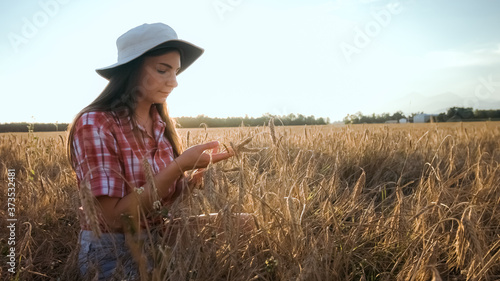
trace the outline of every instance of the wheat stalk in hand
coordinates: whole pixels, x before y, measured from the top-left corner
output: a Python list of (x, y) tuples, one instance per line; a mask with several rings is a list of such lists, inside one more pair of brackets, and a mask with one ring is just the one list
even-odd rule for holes
[[(239, 143), (235, 144), (232, 142), (230, 142), (230, 148), (233, 152), (235, 156), (239, 159), (241, 154), (247, 152), (252, 153), (256, 152), (260, 152), (263, 148), (251, 148), (247, 147), (247, 146), (252, 140), (254, 136), (250, 136), (240, 141)], [(226, 150), (226, 151), (230, 151), (227, 146), (223, 144)]]

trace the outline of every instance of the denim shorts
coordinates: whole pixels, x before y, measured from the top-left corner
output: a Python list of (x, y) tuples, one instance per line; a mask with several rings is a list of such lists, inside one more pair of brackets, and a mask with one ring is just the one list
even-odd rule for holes
[(139, 272), (138, 267), (125, 241), (125, 235), (122, 233), (102, 233), (100, 237), (96, 237), (92, 231), (86, 230), (81, 230), (79, 240), (80, 248), (78, 261), (81, 274), (84, 280), (93, 280), (97, 274), (99, 280), (134, 280), (139, 279)]

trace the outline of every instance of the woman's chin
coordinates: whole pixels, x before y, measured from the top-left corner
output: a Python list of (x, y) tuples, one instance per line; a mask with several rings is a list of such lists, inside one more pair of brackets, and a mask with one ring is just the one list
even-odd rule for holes
[(161, 103), (165, 103), (167, 98), (168, 97), (163, 97), (165, 98), (159, 98), (156, 102), (156, 103), (160, 103), (161, 105)]

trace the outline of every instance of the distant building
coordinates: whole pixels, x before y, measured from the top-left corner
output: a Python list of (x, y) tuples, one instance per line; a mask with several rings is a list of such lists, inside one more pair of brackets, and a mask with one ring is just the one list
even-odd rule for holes
[(413, 117), (413, 122), (416, 123), (424, 123), (431, 122), (431, 119), (433, 119), (439, 115), (433, 114), (418, 114)]
[(401, 118), (400, 120), (399, 118), (399, 123), (403, 124), (408, 123), (408, 120), (405, 118)]
[(398, 123), (398, 120), (388, 120), (386, 121), (385, 122), (385, 123), (390, 124), (394, 124)]

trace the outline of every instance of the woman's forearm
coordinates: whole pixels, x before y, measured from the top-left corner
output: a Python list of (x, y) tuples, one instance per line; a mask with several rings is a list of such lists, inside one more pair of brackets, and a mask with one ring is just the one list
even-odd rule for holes
[(118, 230), (122, 228), (122, 223), (120, 218), (125, 214), (135, 216), (138, 212), (140, 206), (143, 212), (148, 213), (153, 210), (153, 206), (156, 200), (168, 197), (170, 195), (174, 200), (177, 195), (177, 189), (172, 195), (169, 189), (182, 174), (180, 170), (174, 162), (158, 173), (154, 178), (155, 185), (157, 191), (155, 191), (151, 184), (146, 184), (143, 188), (139, 188), (132, 192), (121, 198), (116, 198), (105, 196), (101, 196), (97, 198), (100, 203), (104, 218), (112, 230)]
[(113, 198), (106, 196), (102, 196), (98, 199), (101, 204), (104, 216), (108, 225), (115, 227), (121, 226), (120, 217), (124, 214), (130, 214), (135, 218), (140, 208), (147, 214), (151, 211), (156, 200), (161, 199), (167, 199), (167, 201), (172, 201), (179, 197), (183, 200), (188, 197), (192, 189), (187, 182), (180, 186), (183, 188), (177, 188), (173, 191), (169, 189), (179, 177), (183, 176), (183, 171), (201, 168), (205, 168), (211, 163), (216, 163), (233, 156), (233, 152), (213, 153), (205, 153), (206, 150), (217, 150), (219, 146), (219, 142), (216, 141), (194, 146), (186, 150), (169, 165), (158, 173), (154, 178), (156, 189), (150, 184), (148, 184), (142, 188), (131, 193), (122, 198)]

